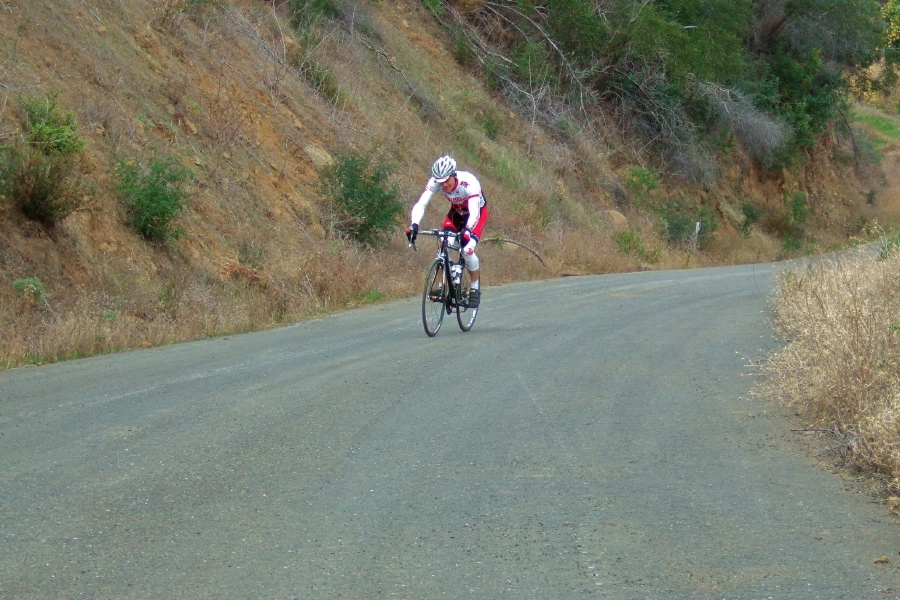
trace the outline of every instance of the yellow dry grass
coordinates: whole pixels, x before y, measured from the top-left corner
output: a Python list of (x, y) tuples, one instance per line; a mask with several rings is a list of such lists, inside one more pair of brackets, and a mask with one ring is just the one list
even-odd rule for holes
[(840, 440), (846, 456), (861, 469), (886, 483), (888, 491), (896, 497), (900, 492), (900, 294), (897, 275), (900, 270), (900, 252), (895, 250), (882, 260), (861, 253), (821, 262), (815, 266), (787, 271), (780, 278), (774, 305), (777, 322), (787, 344), (782, 350), (773, 354), (763, 368), (765, 379), (760, 389), (766, 395), (797, 408), (812, 427), (829, 432)]

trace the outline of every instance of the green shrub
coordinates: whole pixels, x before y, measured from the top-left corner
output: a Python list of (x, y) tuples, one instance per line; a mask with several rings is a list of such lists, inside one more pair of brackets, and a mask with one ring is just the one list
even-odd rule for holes
[(16, 292), (20, 294), (31, 302), (48, 305), (42, 281), (36, 277), (28, 277), (14, 280), (12, 286)]
[(535, 42), (526, 42), (513, 49), (511, 56), (513, 61), (512, 72), (518, 79), (526, 83), (528, 87), (535, 89), (547, 84), (556, 87), (552, 65), (551, 55), (542, 44)]
[(434, 17), (439, 17), (443, 10), (443, 5), (441, 0), (423, 0), (423, 3), (425, 6)]
[(789, 232), (784, 238), (783, 245), (783, 252), (799, 252), (803, 250), (804, 244), (803, 238)]
[(64, 155), (77, 154), (83, 151), (85, 142), (77, 133), (78, 126), (72, 113), (60, 115), (57, 105), (58, 93), (41, 98), (24, 98), (23, 103), (26, 111), (28, 131), (26, 138), (29, 144), (39, 148), (47, 155), (59, 154)]
[(689, 240), (694, 233), (697, 221), (695, 220), (693, 215), (682, 199), (678, 198), (665, 200), (660, 207), (660, 214), (663, 231), (666, 238), (673, 243), (685, 242)]
[(173, 158), (152, 160), (149, 168), (144, 169), (133, 163), (121, 161), (117, 162), (116, 173), (119, 179), (118, 188), (122, 200), (128, 208), (130, 215), (127, 223), (148, 240), (164, 242), (177, 239), (183, 232), (173, 227), (173, 222), (183, 208), (187, 193), (183, 188), (184, 182), (194, 175), (191, 171), (183, 167)]
[(665, 2), (652, 3), (641, 12), (635, 24), (632, 44), (639, 49), (642, 60), (653, 63), (661, 55), (665, 57), (664, 69), (669, 79), (681, 86), (691, 80), (730, 83), (738, 79), (746, 70), (749, 60), (743, 43), (749, 31), (754, 8), (751, 0), (669, 0)]
[(332, 106), (336, 106), (340, 100), (340, 89), (337, 77), (323, 65), (317, 61), (307, 57), (303, 62), (300, 69), (301, 73), (304, 77)]
[(56, 101), (57, 93), (43, 98), (23, 98), (26, 121), (26, 134), (23, 141), (4, 147), (0, 147), (0, 199), (7, 199), (30, 219), (51, 226), (63, 219), (81, 206), (83, 198), (79, 174), (80, 155), (84, 148), (84, 141), (77, 133), (77, 124), (71, 112), (61, 116)]
[(478, 59), (477, 55), (472, 48), (469, 41), (464, 32), (455, 28), (450, 33), (454, 51), (454, 56), (456, 60), (461, 66), (468, 67), (475, 67), (478, 63)]
[(292, 14), (291, 24), (297, 29), (302, 31), (311, 27), (319, 22), (323, 17), (336, 18), (340, 17), (340, 11), (336, 0), (288, 0), (287, 5)]
[(655, 204), (658, 200), (656, 191), (660, 184), (660, 177), (657, 171), (638, 166), (631, 166), (626, 169), (624, 185), (629, 195), (629, 201), (633, 206), (646, 208)]
[(48, 154), (41, 148), (24, 144), (17, 144), (0, 151), (0, 196), (4, 196), (30, 219), (51, 226), (63, 219), (81, 206), (83, 198), (77, 166), (78, 161), (75, 156), (55, 153)]
[(609, 26), (590, 0), (549, 0), (547, 4), (547, 13), (546, 25), (551, 37), (560, 48), (580, 66), (591, 66), (595, 58), (609, 43)]
[[(477, 54), (489, 90), (528, 96), (529, 86), (542, 90), (541, 106), (533, 106), (550, 123), (558, 107), (569, 104), (589, 113), (597, 104), (612, 103), (623, 125), (656, 147), (676, 171), (699, 181), (711, 180), (711, 159), (704, 156), (724, 125), (731, 127), (757, 160), (770, 170), (786, 166), (805, 148), (814, 144), (837, 118), (847, 91), (888, 90), (898, 80), (900, 13), (896, 0), (881, 3), (870, 0), (810, 0), (767, 2), (748, 0), (546, 0), (542, 2), (490, 2), (490, 19), (480, 12), (442, 20), (453, 36), (457, 59), (464, 63)], [(702, 86), (727, 92), (729, 106), (726, 112), (704, 108)], [(443, 5), (442, 0), (423, 0), (436, 13)], [(480, 34), (465, 36), (458, 32), (474, 29)], [(886, 5), (884, 15), (879, 14), (880, 5)]]
[(701, 248), (711, 239), (712, 234), (716, 231), (718, 223), (711, 212), (705, 207), (698, 207), (681, 198), (675, 198), (663, 201), (658, 208), (658, 213), (660, 217), (663, 233), (670, 243), (677, 244), (691, 241), (695, 237)]
[(330, 203), (330, 214), (334, 233), (345, 235), (357, 242), (370, 247), (378, 246), (395, 230), (398, 219), (406, 208), (398, 198), (400, 189), (388, 182), (393, 169), (388, 165), (374, 161), (370, 156), (360, 153), (352, 152), (339, 156), (335, 163), (324, 170), (319, 190)]
[(806, 193), (799, 191), (792, 194), (785, 192), (783, 199), (783, 206), (781, 210), (767, 215), (765, 226), (769, 232), (779, 236), (784, 240), (784, 251), (799, 251), (803, 249), (805, 234), (804, 228), (811, 214)]
[(625, 229), (616, 232), (614, 235), (614, 240), (617, 246), (622, 253), (628, 255), (639, 255), (645, 248), (643, 240), (639, 231), (631, 229)]
[(809, 206), (808, 197), (805, 192), (799, 191), (788, 197), (786, 196), (784, 201), (789, 210), (790, 221), (796, 228), (801, 229), (805, 226), (812, 213)]
[(764, 210), (753, 203), (748, 201), (746, 201), (741, 204), (741, 211), (743, 218), (740, 227), (742, 235), (749, 236), (754, 226), (764, 214)]
[(487, 138), (492, 141), (497, 139), (501, 132), (502, 128), (501, 122), (496, 117), (491, 114), (487, 114), (479, 121)]
[(623, 254), (637, 257), (651, 264), (655, 264), (659, 260), (658, 252), (648, 249), (639, 230), (631, 229), (626, 229), (615, 232), (613, 239), (619, 249)]
[(507, 77), (508, 67), (502, 62), (489, 56), (484, 65), (484, 71), (485, 85), (488, 90), (494, 92), (499, 91), (504, 86), (504, 78)]
[(790, 123), (794, 131), (794, 143), (797, 148), (805, 148), (814, 146), (818, 135), (823, 132), (832, 121), (840, 107), (843, 97), (844, 80), (839, 72), (825, 66), (818, 51), (812, 51), (807, 54), (800, 54), (780, 44), (768, 64), (771, 75), (778, 84), (779, 98), (773, 109)]

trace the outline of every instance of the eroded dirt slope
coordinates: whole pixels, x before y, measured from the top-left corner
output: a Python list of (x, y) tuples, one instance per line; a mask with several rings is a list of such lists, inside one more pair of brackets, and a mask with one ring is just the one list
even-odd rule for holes
[[(55, 95), (61, 110), (73, 112), (87, 145), (80, 173), (84, 206), (52, 228), (32, 222), (7, 202), (0, 209), (0, 326), (11, 334), (0, 342), (0, 363), (14, 364), (246, 330), (418, 291), (424, 257), (407, 251), (400, 232), (378, 251), (364, 250), (334, 237), (332, 212), (318, 188), (322, 171), (341, 153), (358, 152), (390, 164), (403, 201), (413, 202), (436, 155), (452, 152), (463, 165), (478, 171), (491, 195), (491, 232), (530, 244), (546, 259), (543, 265), (518, 247), (482, 245), (490, 285), (515, 279), (774, 259), (782, 253), (780, 239), (761, 227), (747, 237), (740, 234), (741, 204), (750, 199), (780, 215), (785, 194), (805, 191), (815, 209), (813, 229), (824, 245), (836, 244), (861, 230), (860, 204), (872, 186), (849, 161), (834, 160), (847, 152), (825, 142), (799, 169), (775, 174), (761, 172), (735, 149), (713, 186), (701, 190), (669, 177), (662, 193), (693, 198), (714, 209), (720, 220), (715, 243), (701, 255), (670, 247), (658, 238), (656, 220), (633, 209), (623, 194), (622, 173), (628, 166), (645, 161), (617, 131), (599, 128), (562, 140), (507, 105), (454, 60), (451, 39), (419, 1), (347, 3), (341, 18), (309, 35), (292, 28), (276, 3), (253, 0), (202, 3), (183, 13), (180, 0), (60, 0), (52, 2), (2, 2), (0, 15), (0, 143), (13, 143), (25, 131), (21, 99)], [(169, 245), (149, 244), (127, 226), (128, 216), (116, 192), (115, 162), (130, 161), (144, 166), (169, 156), (193, 171), (189, 206), (179, 218), (180, 239)], [(614, 236), (625, 226), (641, 235), (647, 252), (623, 253)], [(40, 303), (14, 289), (11, 282), (38, 277), (44, 289)]]

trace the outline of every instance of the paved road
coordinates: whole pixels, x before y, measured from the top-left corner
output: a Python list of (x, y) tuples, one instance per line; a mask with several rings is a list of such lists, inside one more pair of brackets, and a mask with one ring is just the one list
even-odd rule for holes
[(0, 599), (332, 599), (336, 598), (475, 599), (839, 599), (897, 598), (900, 587), (900, 529), (883, 508), (849, 489), (791, 441), (793, 422), (777, 408), (747, 397), (754, 380), (751, 363), (775, 347), (766, 306), (773, 268), (760, 266), (566, 279), (489, 288), (475, 329), (464, 335), (451, 320), (434, 340), (423, 335), (416, 301), (397, 302), (272, 331), (0, 373)]

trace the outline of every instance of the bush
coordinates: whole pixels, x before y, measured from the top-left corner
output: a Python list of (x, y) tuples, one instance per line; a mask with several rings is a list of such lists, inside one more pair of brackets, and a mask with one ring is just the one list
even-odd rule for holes
[(591, 66), (596, 54), (608, 44), (609, 36), (608, 26), (590, 1), (586, 0), (553, 0), (548, 3), (547, 28), (552, 38), (568, 56), (572, 57), (579, 66)]
[(811, 147), (815, 145), (817, 136), (824, 131), (835, 116), (841, 104), (844, 81), (840, 73), (825, 65), (818, 51), (813, 51), (806, 55), (799, 55), (780, 44), (768, 65), (771, 75), (777, 83), (779, 92), (779, 100), (773, 109), (787, 120), (793, 128), (795, 145), (799, 148)]
[(742, 235), (749, 236), (754, 226), (764, 214), (764, 210), (753, 203), (748, 201), (746, 201), (741, 204), (741, 211), (743, 218), (740, 227)]
[(164, 242), (177, 239), (184, 232), (173, 228), (173, 222), (182, 209), (187, 192), (181, 187), (193, 174), (190, 170), (186, 169), (173, 159), (152, 159), (149, 169), (144, 170), (132, 163), (121, 161), (117, 163), (116, 172), (119, 179), (118, 190), (130, 213), (130, 219), (126, 222), (148, 240)]
[(78, 175), (79, 156), (84, 148), (84, 140), (76, 134), (77, 124), (71, 112), (60, 116), (54, 94), (41, 99), (27, 98), (23, 100), (26, 116), (27, 133), (24, 140), (0, 149), (0, 199), (7, 199), (30, 219), (52, 226), (80, 207), (82, 202), (82, 192)]
[(664, 30), (669, 36), (655, 43), (644, 59), (652, 61), (661, 46), (665, 48), (667, 72), (674, 81), (684, 82), (690, 79), (731, 83), (737, 80), (745, 72), (749, 60), (743, 42), (749, 33), (755, 3), (750, 0), (670, 0), (666, 2), (654, 3), (668, 27)]
[(293, 12), (292, 25), (298, 33), (297, 46), (290, 51), (286, 58), (288, 63), (299, 72), (300, 76), (305, 80), (333, 106), (339, 105), (341, 92), (337, 77), (320, 61), (313, 56), (314, 51), (322, 42), (322, 36), (314, 26), (321, 21), (323, 17), (339, 17), (339, 11), (332, 2), (324, 0), (291, 0), (290, 5)]
[(512, 72), (520, 81), (526, 82), (529, 88), (536, 89), (548, 85), (555, 89), (557, 85), (552, 67), (552, 57), (543, 45), (535, 42), (525, 42), (513, 49), (511, 58), (513, 59)]
[(801, 251), (804, 245), (805, 233), (804, 229), (807, 222), (812, 213), (809, 207), (806, 193), (798, 191), (791, 195), (785, 194), (783, 200), (786, 211), (782, 234), (784, 241), (784, 251)]
[(46, 154), (40, 149), (33, 146), (18, 144), (0, 151), (0, 196), (4, 196), (30, 219), (51, 226), (63, 219), (82, 205), (82, 191), (76, 175), (76, 158), (70, 155), (58, 154)]
[(28, 277), (14, 280), (12, 286), (16, 292), (20, 294), (29, 301), (36, 304), (48, 304), (42, 281), (36, 277)]
[(454, 55), (457, 62), (462, 66), (471, 68), (478, 64), (478, 56), (473, 50), (465, 33), (458, 29), (451, 30), (451, 40), (453, 45)]
[(502, 125), (500, 121), (490, 113), (480, 119), (480, 124), (487, 138), (493, 141), (497, 139), (501, 133), (502, 129)]
[(46, 155), (71, 155), (81, 153), (84, 148), (84, 141), (77, 133), (77, 124), (72, 113), (60, 115), (57, 105), (58, 94), (51, 94), (42, 99), (28, 98), (22, 100), (26, 111), (28, 131), (27, 136), (28, 143), (38, 148)]
[(337, 106), (340, 101), (340, 89), (338, 80), (335, 75), (319, 62), (307, 56), (300, 66), (301, 75), (333, 106)]
[(423, 3), (425, 6), (434, 17), (439, 17), (443, 10), (443, 6), (441, 0), (423, 0)]
[(301, 31), (308, 29), (319, 22), (323, 17), (336, 18), (340, 17), (340, 11), (336, 0), (288, 0), (287, 4), (292, 14), (291, 24), (297, 29)]
[(332, 228), (338, 235), (344, 235), (361, 244), (372, 247), (380, 245), (396, 227), (397, 220), (404, 211), (404, 204), (398, 199), (399, 189), (388, 182), (393, 169), (387, 165), (374, 162), (371, 157), (358, 153), (349, 153), (338, 157), (337, 161), (323, 172), (320, 191), (330, 203), (330, 214), (332, 221)]
[(660, 184), (660, 177), (657, 171), (638, 166), (631, 166), (626, 169), (624, 185), (629, 195), (629, 202), (634, 206), (640, 208), (646, 208), (657, 203), (658, 197), (656, 190)]
[(789, 197), (785, 197), (784, 201), (789, 211), (790, 221), (798, 230), (804, 227), (812, 213), (808, 201), (808, 197), (805, 192), (799, 191)]
[(625, 229), (615, 232), (613, 239), (618, 248), (623, 254), (634, 256), (651, 264), (657, 263), (659, 259), (659, 252), (648, 249), (639, 230), (631, 229)]
[(706, 207), (699, 207), (693, 206), (683, 198), (674, 198), (662, 202), (658, 210), (664, 235), (670, 243), (676, 244), (690, 242), (695, 238), (701, 247), (708, 243), (718, 224), (713, 215)]
[(757, 107), (749, 96), (738, 91), (706, 83), (699, 83), (698, 90), (709, 103), (712, 116), (720, 126), (734, 133), (748, 153), (764, 167), (769, 169), (782, 162), (792, 140), (793, 130), (783, 117), (774, 117)]

